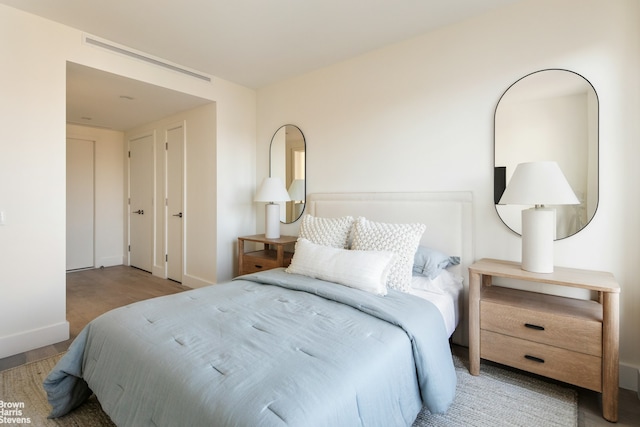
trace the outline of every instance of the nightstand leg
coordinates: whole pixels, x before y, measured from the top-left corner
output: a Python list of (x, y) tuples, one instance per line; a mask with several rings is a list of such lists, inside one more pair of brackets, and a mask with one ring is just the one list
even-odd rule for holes
[(244, 248), (244, 240), (240, 239), (238, 239), (238, 275), (241, 275), (244, 270), (243, 260)]
[(618, 418), (619, 373), (619, 293), (608, 292), (604, 292), (603, 299), (603, 374), (602, 394), (603, 417), (609, 421), (613, 422), (617, 422)]
[(470, 273), (469, 296), (469, 363), (470, 365), (469, 370), (472, 375), (479, 375), (480, 371), (480, 297), (481, 283), (482, 275), (475, 273)]

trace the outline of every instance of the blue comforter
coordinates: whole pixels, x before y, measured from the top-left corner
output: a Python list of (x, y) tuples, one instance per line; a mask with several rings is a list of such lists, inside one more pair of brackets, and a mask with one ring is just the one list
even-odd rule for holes
[(93, 392), (108, 415), (118, 426), (388, 426), (411, 425), (423, 404), (433, 413), (444, 413), (454, 399), (456, 379), (444, 324), (439, 311), (430, 302), (393, 290), (383, 297), (331, 283), (286, 273), (282, 268), (240, 277), (231, 282), (140, 302), (108, 312), (88, 324), (45, 380), (44, 387), (52, 407), (51, 417), (61, 416), (78, 406)]

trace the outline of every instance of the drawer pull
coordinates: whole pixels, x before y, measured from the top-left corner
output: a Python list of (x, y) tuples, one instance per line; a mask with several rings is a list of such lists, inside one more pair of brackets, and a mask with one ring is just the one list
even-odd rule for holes
[(264, 267), (261, 265), (256, 265), (258, 264), (254, 265), (255, 268), (261, 269)]
[(546, 329), (542, 326), (536, 325), (535, 324), (525, 323), (524, 326), (528, 328), (540, 331), (544, 331)]
[(525, 355), (524, 357), (528, 360), (535, 361), (533, 362), (543, 363), (545, 362), (544, 359), (529, 355)]

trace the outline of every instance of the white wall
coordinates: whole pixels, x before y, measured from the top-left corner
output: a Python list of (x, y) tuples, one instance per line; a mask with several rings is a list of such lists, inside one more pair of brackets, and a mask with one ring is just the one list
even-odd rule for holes
[[(520, 260), (520, 239), (502, 224), (493, 206), (493, 114), (498, 99), (510, 84), (528, 73), (547, 68), (567, 68), (584, 76), (594, 85), (600, 99), (600, 199), (597, 214), (587, 228), (574, 236), (555, 243), (556, 265), (613, 271), (621, 286), (621, 384), (629, 389), (637, 387), (634, 368), (640, 367), (640, 341), (637, 337), (637, 327), (640, 323), (640, 288), (636, 284), (640, 272), (638, 240), (640, 229), (638, 177), (640, 97), (638, 86), (640, 42), (640, 2), (633, 0), (528, 0), (332, 66), (258, 90), (258, 172), (256, 183), (268, 174), (268, 143), (273, 132), (283, 123), (297, 124), (307, 139), (307, 190), (311, 192), (471, 190), (475, 196), (475, 256)], [(296, 233), (298, 225), (283, 226), (283, 234)], [(258, 210), (257, 228), (262, 229), (264, 223)]]
[[(164, 202), (165, 198), (166, 162), (165, 138), (167, 130), (178, 125), (183, 125), (186, 131), (185, 148), (185, 164), (186, 190), (184, 195), (185, 201), (185, 225), (184, 248), (185, 252), (183, 284), (192, 287), (199, 287), (216, 282), (216, 247), (217, 237), (216, 226), (217, 222), (216, 205), (216, 152), (215, 148), (216, 130), (216, 103), (212, 103), (174, 115), (130, 130), (125, 133), (125, 140), (129, 141), (139, 135), (148, 134), (155, 134), (156, 212), (154, 274), (167, 278), (165, 256), (167, 252), (165, 235), (166, 225)], [(128, 230), (128, 216), (126, 217), (124, 231)], [(125, 167), (125, 176), (129, 170)]]
[(124, 214), (122, 201), (124, 196), (123, 191), (124, 168), (122, 159), (124, 132), (67, 124), (66, 129), (66, 137), (90, 140), (95, 141), (94, 192), (94, 253), (95, 267), (121, 265), (123, 257), (123, 220)]
[[(216, 193), (218, 209), (217, 227), (225, 229), (217, 234), (218, 260), (218, 281), (232, 276), (236, 236), (255, 232), (254, 206), (251, 201), (256, 181), (255, 157), (256, 91), (216, 78), (210, 83), (83, 44), (80, 31), (0, 4), (0, 56), (4, 59), (0, 71), (0, 116), (4, 119), (0, 131), (0, 210), (6, 214), (6, 225), (0, 227), (0, 294), (3, 300), (0, 315), (0, 358), (67, 339), (68, 333), (65, 311), (65, 141), (66, 137), (65, 112), (66, 62), (70, 61), (215, 101), (217, 112), (216, 143), (209, 148), (204, 159), (215, 173), (215, 179), (208, 183)], [(218, 157), (206, 155), (217, 151)]]

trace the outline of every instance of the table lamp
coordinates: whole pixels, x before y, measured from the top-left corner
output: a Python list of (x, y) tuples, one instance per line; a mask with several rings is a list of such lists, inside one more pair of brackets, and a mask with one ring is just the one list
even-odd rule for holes
[(280, 206), (278, 202), (282, 202), (291, 201), (282, 180), (278, 177), (266, 177), (263, 181), (259, 189), (254, 198), (254, 202), (267, 202), (265, 209), (265, 238), (279, 239), (280, 235)]
[(522, 210), (522, 270), (538, 273), (553, 273), (553, 244), (556, 233), (556, 212), (554, 208), (548, 208), (544, 205), (555, 205), (576, 204), (580, 203), (557, 163), (552, 161), (542, 161), (518, 164), (498, 204), (517, 205), (534, 205), (534, 207)]

